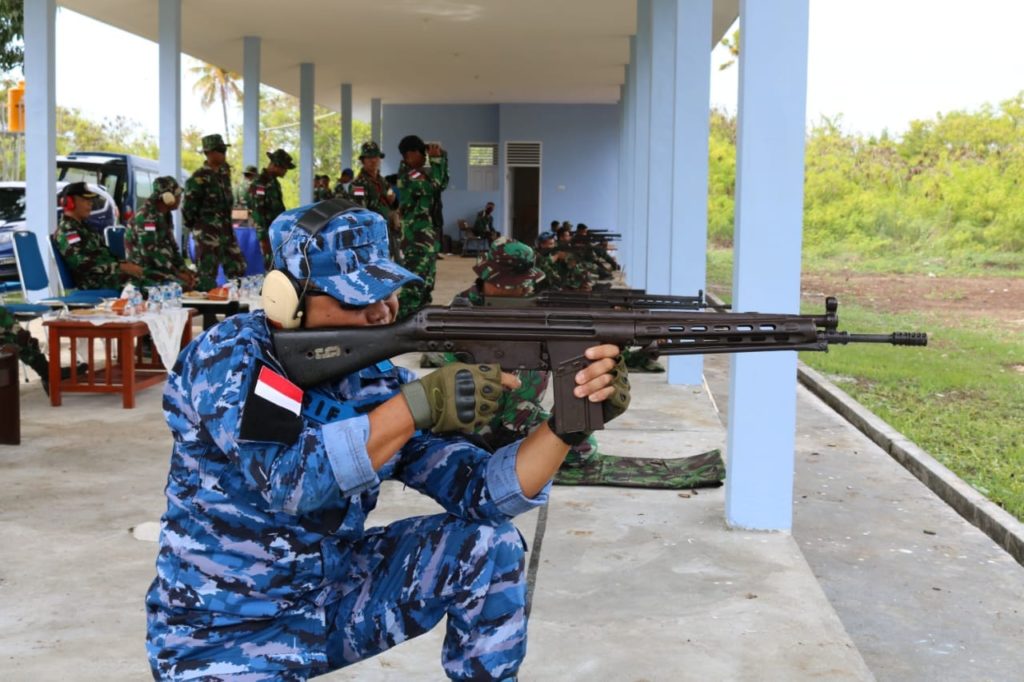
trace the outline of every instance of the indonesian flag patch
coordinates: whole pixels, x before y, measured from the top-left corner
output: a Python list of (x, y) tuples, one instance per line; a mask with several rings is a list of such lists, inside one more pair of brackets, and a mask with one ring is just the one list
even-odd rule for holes
[(418, 170), (415, 169), (410, 171), (409, 175), (410, 179), (415, 180), (422, 180), (425, 176)]
[(265, 194), (265, 189), (263, 186), (259, 185), (255, 187), (255, 192), (256, 196), (264, 196)]
[(365, 188), (362, 186), (354, 186), (352, 190), (353, 196), (357, 197), (361, 197), (365, 196)]
[(150, 232), (156, 231), (157, 227), (155, 223), (153, 222), (146, 222), (143, 227), (145, 231)]
[(77, 232), (68, 232), (66, 235), (67, 244), (72, 245), (76, 244), (81, 241), (81, 239)]
[(302, 390), (286, 378), (261, 361), (243, 409), (239, 435), (244, 440), (271, 442), (286, 444), (291, 444), (297, 439), (303, 427), (301, 412), (304, 394)]

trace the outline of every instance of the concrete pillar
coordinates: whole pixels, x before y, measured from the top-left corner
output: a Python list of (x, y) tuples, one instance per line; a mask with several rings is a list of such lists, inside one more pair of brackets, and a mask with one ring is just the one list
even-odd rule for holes
[(632, 286), (635, 280), (634, 256), (636, 251), (634, 241), (636, 228), (634, 211), (635, 203), (636, 128), (635, 124), (636, 114), (636, 82), (637, 78), (636, 49), (636, 35), (629, 38), (630, 52), (630, 60), (626, 70), (626, 76), (624, 110), (624, 142), (625, 150), (622, 163), (623, 171), (620, 184), (625, 198), (623, 204), (623, 222), (622, 227), (623, 237), (621, 241), (623, 253), (620, 262), (625, 271), (626, 281)]
[[(171, 176), (183, 182), (182, 172), (181, 129), (181, 0), (160, 0), (158, 8), (158, 87), (159, 117), (159, 170), (161, 175)], [(174, 212), (173, 219), (176, 244), (182, 244), (182, 226), (179, 212)]]
[(633, 183), (633, 224), (630, 238), (632, 255), (629, 282), (632, 287), (647, 288), (647, 279), (648, 207), (650, 130), (651, 56), (651, 0), (638, 0), (637, 7), (636, 62), (637, 73), (634, 107), (635, 125)]
[(353, 151), (353, 132), (352, 109), (352, 84), (345, 83), (341, 85), (341, 156), (339, 172), (346, 168), (352, 167)]
[(648, 119), (649, 123), (647, 176), (648, 192), (644, 222), (647, 226), (646, 260), (647, 264), (646, 286), (649, 291), (657, 293), (667, 292), (670, 284), (671, 254), (671, 243), (677, 231), (672, 224), (673, 155), (674, 151), (675, 58), (676, 6), (677, 0), (649, 0), (648, 20), (650, 24), (647, 30), (650, 36), (650, 82), (659, 85), (649, 89)]
[[(736, 223), (733, 289), (735, 310), (798, 313), (801, 258), (808, 23), (808, 0), (780, 0), (770, 3), (742, 0), (740, 8), (741, 42), (740, 46), (737, 151)], [(796, 399), (796, 352), (732, 355), (727, 444), (730, 468), (726, 484), (726, 521), (730, 526), (770, 530), (791, 529)]]
[(245, 36), (243, 44), (243, 166), (253, 165), (260, 169), (264, 164), (260, 152), (260, 91), (261, 69), (261, 38), (257, 36)]
[[(625, 82), (620, 87), (620, 92), (618, 104), (619, 124), (619, 148), (617, 174), (618, 179), (616, 183), (617, 191), (617, 208), (616, 221), (613, 229), (624, 235), (623, 239), (618, 242), (618, 249), (616, 255), (620, 263), (624, 262), (624, 246), (627, 240), (625, 236), (628, 232), (626, 217), (626, 203), (628, 194), (625, 189), (625, 179), (628, 175), (626, 169), (626, 162), (628, 151), (628, 145), (626, 137), (627, 124), (627, 111), (628, 105), (627, 90), (628, 86)], [(546, 229), (542, 223), (541, 230)]]
[[(706, 287), (709, 110), (710, 92), (710, 64), (713, 0), (677, 0), (677, 13), (675, 19), (674, 145), (672, 159), (672, 239), (670, 248), (671, 268), (669, 292), (674, 295), (692, 295)], [(703, 357), (694, 355), (669, 358), (668, 379), (670, 384), (700, 385), (703, 379)]]
[(371, 139), (375, 141), (379, 144), (383, 144), (381, 136), (382, 134), (382, 104), (380, 98), (373, 98), (371, 101)]
[[(55, 193), (56, 174), (55, 57), (55, 30), (56, 0), (24, 0), (24, 70), (26, 85), (25, 100), (26, 196), (26, 220), (28, 228), (34, 232), (46, 262), (50, 261), (45, 255), (49, 253), (49, 236), (56, 230)], [(50, 292), (56, 296), (58, 282), (54, 268), (49, 266)]]
[(314, 144), (314, 114), (315, 78), (314, 63), (301, 63), (300, 68), (300, 96), (299, 100), (300, 118), (299, 143), (299, 183), (300, 203), (304, 205), (313, 202)]

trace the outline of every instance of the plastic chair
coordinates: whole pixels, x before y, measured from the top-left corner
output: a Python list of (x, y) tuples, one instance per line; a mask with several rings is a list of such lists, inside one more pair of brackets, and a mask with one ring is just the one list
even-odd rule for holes
[(50, 242), (51, 257), (56, 266), (59, 277), (59, 290), (61, 295), (66, 297), (91, 299), (96, 297), (105, 298), (114, 298), (120, 296), (120, 290), (108, 289), (77, 290), (69, 267), (57, 247), (55, 238), (51, 235)]
[(125, 236), (126, 228), (122, 226), (115, 225), (104, 228), (104, 238), (108, 248), (115, 257), (119, 260), (126, 260)]
[[(51, 307), (74, 306), (92, 306), (100, 303), (102, 299), (111, 295), (108, 290), (81, 291), (65, 296), (52, 296), (50, 292), (49, 278), (46, 264), (34, 233), (26, 230), (14, 232), (13, 239), (15, 258), (23, 295), (28, 303), (47, 305)], [(114, 297), (120, 292), (113, 292)]]

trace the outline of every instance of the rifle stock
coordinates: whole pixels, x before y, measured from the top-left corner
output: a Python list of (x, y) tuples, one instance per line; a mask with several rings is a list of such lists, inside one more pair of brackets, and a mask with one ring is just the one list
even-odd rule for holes
[(824, 315), (688, 312), (649, 310), (599, 310), (579, 308), (484, 308), (458, 304), (448, 307), (427, 307), (401, 322), (384, 326), (278, 330), (273, 333), (275, 353), (290, 379), (304, 388), (335, 379), (406, 352), (451, 352), (468, 354), (474, 362), (499, 364), (503, 370), (544, 370), (553, 372), (556, 427), (565, 432), (603, 429), (601, 405), (572, 396), (575, 373), (587, 364), (584, 349), (603, 343), (640, 348), (656, 356), (774, 351), (827, 351), (830, 344), (875, 343), (910, 346), (927, 346), (926, 333), (854, 334), (838, 331), (837, 300), (829, 297)]

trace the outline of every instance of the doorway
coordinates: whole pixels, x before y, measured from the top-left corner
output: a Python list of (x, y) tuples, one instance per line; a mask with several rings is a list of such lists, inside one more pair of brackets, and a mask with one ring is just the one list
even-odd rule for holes
[(508, 223), (511, 227), (511, 238), (533, 246), (539, 233), (541, 194), (540, 190), (541, 162), (541, 144), (534, 142), (506, 142), (506, 179), (508, 215)]

